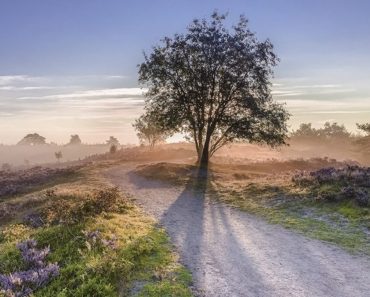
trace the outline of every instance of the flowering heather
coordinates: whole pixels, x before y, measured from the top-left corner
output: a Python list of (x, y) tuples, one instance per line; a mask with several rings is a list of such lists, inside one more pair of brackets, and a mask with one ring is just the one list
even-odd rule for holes
[[(370, 204), (370, 200), (368, 192), (370, 188), (370, 167), (362, 167), (355, 165), (348, 165), (345, 167), (336, 169), (332, 167), (324, 168), (316, 171), (308, 172), (301, 172), (293, 176), (292, 181), (298, 185), (309, 186), (315, 186), (319, 188), (323, 185), (334, 185), (330, 191), (321, 191), (317, 198), (334, 201), (342, 199), (354, 199), (359, 206), (365, 207)], [(341, 190), (334, 190), (337, 188)]]
[(44, 222), (40, 214), (34, 213), (30, 214), (28, 214), (23, 217), (23, 223), (34, 228), (36, 228), (40, 227), (44, 225)]
[(101, 233), (97, 230), (96, 231), (86, 232), (84, 232), (85, 235), (87, 239), (95, 245), (99, 241), (102, 245), (111, 249), (116, 249), (117, 247), (117, 239), (116, 235), (112, 235), (110, 239), (106, 239), (102, 237)]
[(321, 184), (327, 182), (340, 182), (344, 184), (352, 184), (363, 187), (370, 187), (370, 167), (362, 167), (355, 165), (349, 165), (342, 168), (336, 168), (330, 167), (324, 168), (314, 171), (308, 172), (304, 171), (297, 174), (293, 176), (292, 181), (298, 183), (311, 183), (315, 182)]
[(105, 247), (107, 247), (111, 249), (116, 249), (117, 247), (117, 238), (114, 234), (110, 239), (106, 240), (107, 239), (101, 239), (102, 243)]
[(17, 243), (17, 247), (20, 251), (23, 259), (29, 266), (40, 267), (44, 266), (44, 261), (46, 257), (49, 253), (50, 252), (50, 248), (49, 247), (39, 250), (35, 248), (37, 244), (35, 240), (30, 239), (25, 241), (18, 244)]
[(59, 267), (57, 263), (51, 264), (45, 262), (45, 258), (49, 254), (50, 250), (48, 247), (40, 250), (36, 249), (37, 242), (31, 239), (20, 243), (17, 246), (21, 253), (22, 258), (28, 269), (24, 271), (19, 271), (5, 275), (0, 274), (0, 292), (10, 297), (25, 297), (31, 295), (33, 291), (44, 286), (53, 278), (59, 275)]
[(42, 185), (43, 184), (54, 179), (54, 178), (65, 175), (70, 174), (76, 171), (79, 167), (76, 166), (64, 168), (49, 168), (38, 166), (28, 169), (24, 170), (12, 171), (0, 171), (0, 196), (13, 195), (24, 192), (33, 187)]

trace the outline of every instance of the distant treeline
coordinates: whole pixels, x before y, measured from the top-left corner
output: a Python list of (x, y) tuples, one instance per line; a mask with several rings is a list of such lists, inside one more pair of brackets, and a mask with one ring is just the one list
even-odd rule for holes
[[(46, 142), (46, 138), (42, 136), (37, 133), (31, 133), (29, 134), (28, 134), (20, 140), (17, 144), (18, 145), (27, 146), (44, 145), (48, 144), (53, 145), (59, 145), (53, 142), (49, 143)], [(77, 134), (73, 134), (75, 135), (71, 135), (70, 140), (66, 145), (81, 145), (83, 144), (79, 135)], [(116, 147), (120, 146), (120, 143), (116, 137), (112, 136), (110, 136), (108, 140), (103, 145), (116, 146)]]
[(367, 155), (370, 153), (370, 123), (361, 124), (357, 124), (357, 127), (362, 133), (353, 134), (348, 131), (344, 125), (340, 125), (337, 123), (332, 123), (326, 122), (322, 128), (313, 128), (311, 123), (302, 123), (298, 129), (294, 131), (290, 134), (290, 139), (291, 143), (295, 143), (300, 142), (305, 144), (310, 143), (325, 145), (331, 145), (329, 144), (337, 145), (339, 142), (341, 145), (352, 146), (354, 150)]
[(290, 134), (290, 138), (294, 139), (298, 138), (317, 139), (325, 140), (338, 139), (348, 139), (350, 138), (355, 139), (366, 138), (370, 136), (370, 124), (366, 123), (367, 124), (357, 124), (358, 129), (363, 133), (361, 134), (357, 133), (357, 134), (350, 133), (343, 124), (341, 125), (335, 122), (334, 123), (326, 122), (322, 128), (313, 128), (311, 123), (304, 123), (300, 124), (299, 129), (295, 130)]

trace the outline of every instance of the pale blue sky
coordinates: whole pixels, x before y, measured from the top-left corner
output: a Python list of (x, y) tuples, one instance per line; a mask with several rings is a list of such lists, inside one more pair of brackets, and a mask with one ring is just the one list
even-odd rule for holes
[(293, 116), (290, 123), (293, 129), (301, 122), (312, 122), (316, 127), (327, 121), (335, 121), (346, 124), (353, 131), (356, 122), (370, 121), (370, 1), (299, 0), (225, 1), (163, 0), (149, 1), (81, 0), (1, 0), (0, 8), (0, 143), (15, 143), (26, 133), (37, 132), (47, 137), (49, 141), (66, 142), (71, 134), (78, 133), (85, 142), (99, 142), (114, 134), (123, 142), (136, 142), (135, 134), (131, 127), (131, 121), (140, 114), (142, 105), (141, 91), (137, 87), (137, 66), (142, 60), (142, 52), (147, 51), (164, 36), (183, 31), (193, 18), (207, 17), (214, 9), (229, 13), (228, 23), (235, 22), (240, 14), (245, 14), (250, 21), (250, 26), (260, 39), (270, 38), (281, 61), (275, 72), (273, 92), (276, 99), (286, 103)]

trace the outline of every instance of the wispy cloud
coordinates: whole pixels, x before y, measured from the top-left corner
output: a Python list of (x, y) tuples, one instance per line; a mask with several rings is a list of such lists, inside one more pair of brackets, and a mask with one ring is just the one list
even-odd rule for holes
[(35, 78), (30, 76), (24, 75), (5, 75), (1, 76), (0, 77), (0, 85), (5, 86), (13, 85), (14, 83), (29, 82), (35, 79)]
[(129, 96), (134, 97), (143, 96), (144, 90), (140, 88), (115, 88), (111, 89), (107, 89), (89, 90), (70, 93), (41, 96), (28, 96), (16, 98), (19, 100), (39, 100), (37, 99), (43, 100), (47, 99), (49, 100), (74, 99), (83, 98), (87, 99), (92, 98), (110, 98), (125, 97)]
[(356, 92), (356, 88), (338, 84), (308, 84), (302, 85), (284, 84), (281, 83), (277, 84), (273, 84), (272, 96), (281, 97), (314, 96), (331, 95), (340, 94), (345, 94), (352, 93)]
[[(97, 133), (106, 133), (118, 135), (125, 133), (125, 139), (132, 141), (136, 140), (134, 132), (131, 125), (132, 121), (142, 113), (145, 89), (131, 86), (124, 75), (111, 75), (54, 76), (48, 77), (40, 76), (12, 75), (0, 76), (0, 140), (7, 142), (7, 138), (15, 141), (26, 133), (36, 132), (53, 135), (54, 129), (58, 135), (52, 139), (57, 141), (73, 133), (79, 133), (90, 136), (95, 141)], [(295, 126), (302, 122), (320, 123), (329, 119), (345, 123), (352, 123), (355, 130), (354, 120), (364, 122), (370, 115), (370, 92), (358, 90), (356, 86), (328, 81), (323, 83), (305, 78), (283, 79), (275, 81), (272, 87), (272, 94), (280, 102), (285, 102), (288, 109), (293, 115), (290, 122)]]
[(27, 86), (23, 87), (11, 86), (0, 86), (0, 92), (1, 90), (8, 91), (24, 91), (41, 90), (50, 90), (55, 89), (55, 87), (47, 86)]

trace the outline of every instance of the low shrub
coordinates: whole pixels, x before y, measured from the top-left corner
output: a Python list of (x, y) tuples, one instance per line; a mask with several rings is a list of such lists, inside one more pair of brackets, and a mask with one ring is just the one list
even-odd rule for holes
[(34, 187), (37, 187), (50, 181), (52, 181), (56, 178), (70, 175), (76, 173), (80, 166), (72, 166), (64, 168), (50, 168), (38, 166), (29, 169), (13, 171), (0, 170), (0, 196), (9, 196), (14, 195), (25, 192)]
[(347, 165), (346, 167), (340, 168), (329, 167), (310, 172), (302, 172), (295, 174), (292, 178), (293, 183), (299, 186), (310, 187), (313, 193), (317, 193), (316, 197), (318, 200), (335, 201), (350, 199), (353, 199), (359, 206), (364, 207), (369, 206), (369, 198), (368, 189), (370, 189), (370, 167), (362, 167), (355, 165)]
[(65, 196), (59, 197), (50, 202), (42, 212), (42, 216), (44, 221), (50, 224), (71, 224), (83, 221), (87, 218), (93, 216), (100, 214), (103, 212), (114, 211), (120, 212), (125, 208), (125, 204), (119, 192), (118, 188), (114, 187), (97, 191), (92, 194), (86, 194), (80, 197), (72, 196)]

